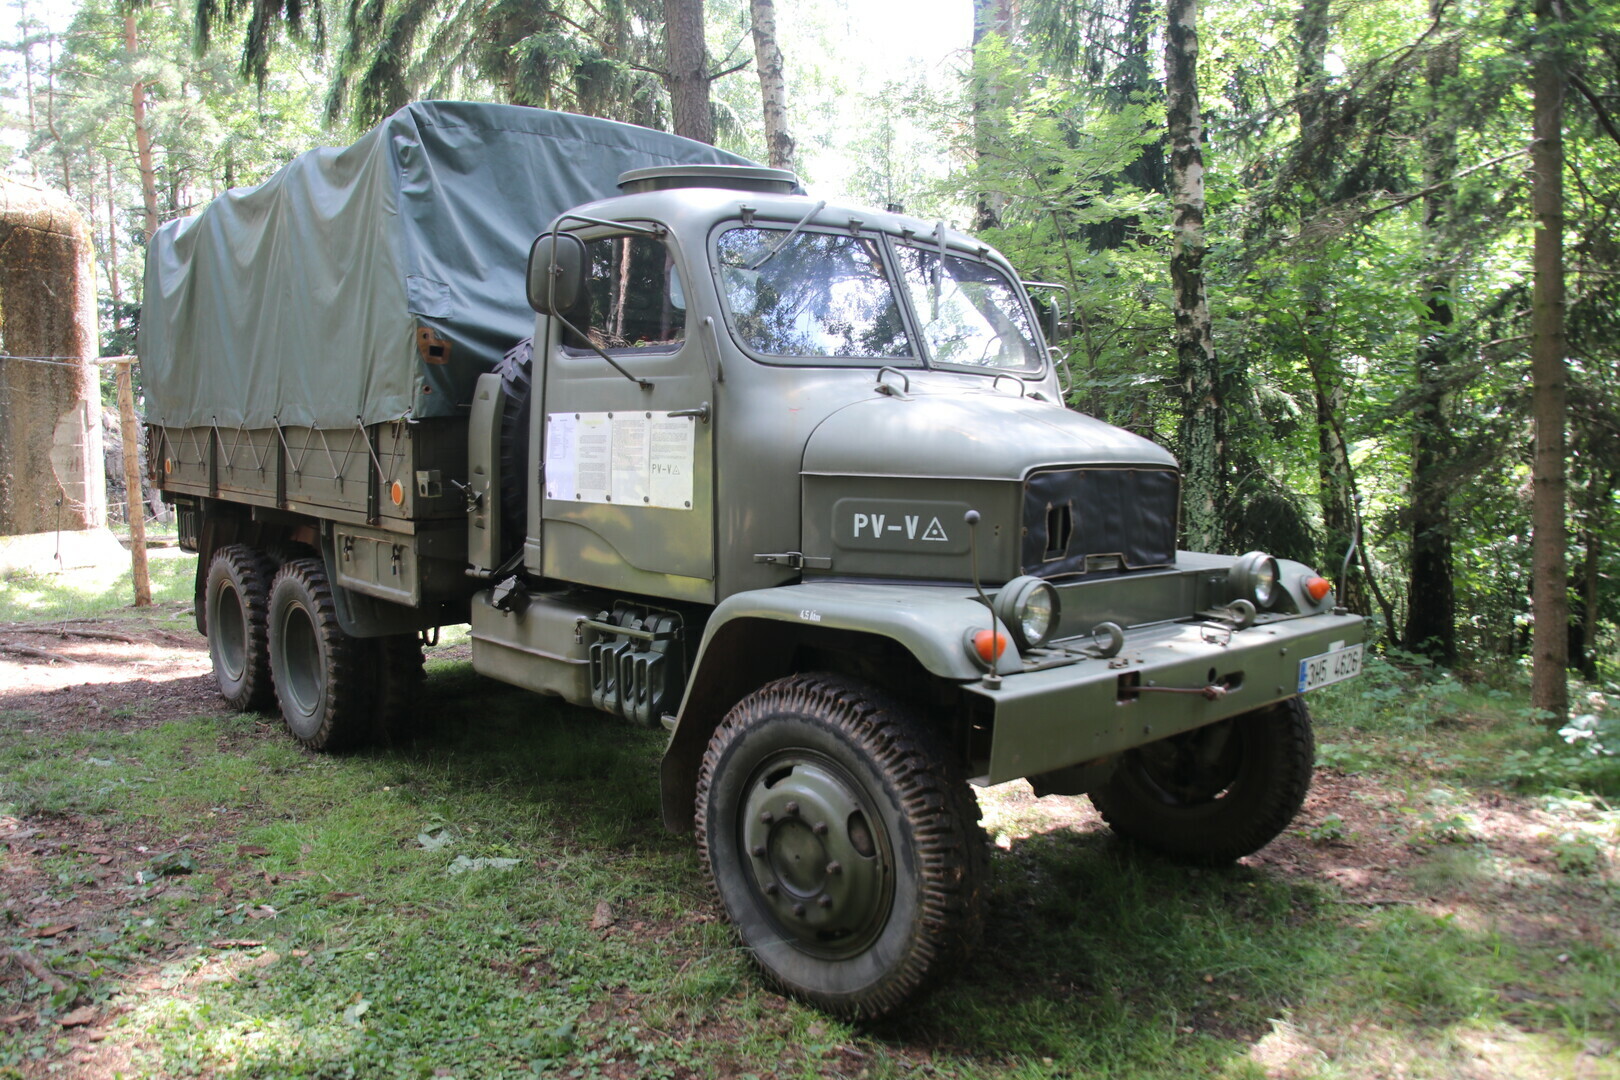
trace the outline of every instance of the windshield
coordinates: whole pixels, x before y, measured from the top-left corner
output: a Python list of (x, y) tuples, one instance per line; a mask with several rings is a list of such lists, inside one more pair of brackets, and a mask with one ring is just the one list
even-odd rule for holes
[(1018, 371), (1038, 370), (1042, 357), (1025, 308), (1010, 280), (989, 264), (948, 254), (942, 260), (939, 251), (901, 245), (897, 250), (906, 285), (932, 364)]
[(736, 336), (753, 351), (770, 357), (895, 359), (914, 355), (876, 239), (778, 228), (743, 227), (727, 230), (717, 241), (722, 285)]

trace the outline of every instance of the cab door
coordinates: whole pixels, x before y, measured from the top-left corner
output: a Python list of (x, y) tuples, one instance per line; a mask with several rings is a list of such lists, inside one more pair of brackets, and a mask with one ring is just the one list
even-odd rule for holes
[(585, 235), (585, 279), (578, 303), (553, 318), (541, 399), (545, 410), (540, 426), (541, 559), (543, 576), (649, 596), (711, 603), (715, 601), (713, 389), (698, 320), (688, 310), (685, 273), (669, 240), (643, 230), (622, 234), (600, 229)]

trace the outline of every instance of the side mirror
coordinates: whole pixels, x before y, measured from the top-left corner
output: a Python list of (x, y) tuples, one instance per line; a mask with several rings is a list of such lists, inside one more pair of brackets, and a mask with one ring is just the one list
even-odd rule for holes
[(537, 313), (551, 315), (561, 314), (575, 308), (585, 286), (587, 257), (585, 244), (575, 234), (551, 232), (538, 236), (530, 249), (527, 273), (527, 300)]
[[(1023, 285), (1036, 307), (1037, 316), (1042, 313), (1043, 307), (1048, 317), (1048, 324), (1044, 329), (1049, 345), (1057, 345), (1071, 336), (1063, 331), (1069, 324), (1065, 317), (1065, 309), (1070, 309), (1072, 305), (1069, 287), (1061, 283), (1024, 281)], [(1050, 294), (1043, 303), (1035, 299), (1037, 293)]]

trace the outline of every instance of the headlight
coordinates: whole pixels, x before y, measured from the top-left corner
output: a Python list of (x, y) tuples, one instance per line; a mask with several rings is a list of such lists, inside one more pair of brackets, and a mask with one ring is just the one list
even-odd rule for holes
[(1269, 608), (1277, 596), (1279, 571), (1276, 559), (1261, 552), (1249, 552), (1239, 558), (1229, 571), (1229, 579), (1240, 597), (1251, 600), (1262, 610)]
[(1014, 579), (998, 591), (993, 607), (997, 618), (1011, 630), (1020, 648), (1038, 647), (1044, 644), (1058, 625), (1059, 603), (1056, 591), (1049, 583), (1037, 578), (1025, 576)]

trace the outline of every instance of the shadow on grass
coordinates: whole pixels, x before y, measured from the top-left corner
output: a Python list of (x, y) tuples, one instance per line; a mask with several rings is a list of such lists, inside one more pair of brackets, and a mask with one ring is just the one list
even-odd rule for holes
[[(1358, 1010), (1382, 1023), (1436, 1030), (1480, 1016), (1492, 1001), (1501, 942), (1410, 910), (1346, 910), (1332, 889), (1260, 869), (1192, 870), (1134, 851), (1105, 832), (1058, 831), (1034, 836), (996, 853), (986, 939), (966, 969), (898, 1017), (860, 1030), (899, 1057), (920, 1054), (996, 1072), (1007, 1062), (1049, 1059), (1092, 1074), (1147, 1075), (1231, 1066), (1293, 1009)], [(398, 766), (451, 774), (456, 782), (501, 790), (521, 805), (564, 799), (578, 834), (658, 852), (689, 898), (696, 877), (689, 838), (667, 836), (658, 823), (656, 769), (664, 738), (518, 692), (490, 691), (464, 671), (436, 673), (431, 694), (448, 709), (476, 693), (478, 707), (445, 715), (434, 733), (399, 753)], [(747, 988), (712, 1007), (723, 1011), (767, 994)]]
[[(239, 842), (263, 853), (236, 872), (243, 891), (231, 897), (169, 895), (150, 902), (144, 916), (183, 926), (200, 951), (167, 974), (177, 992), (143, 998), (131, 1020), (150, 1062), (168, 1075), (310, 1076), (599, 1074), (612, 1076), (837, 1075), (902, 1076), (923, 1060), (947, 1076), (1257, 1077), (1249, 1049), (1284, 1017), (1308, 1015), (1318, 1027), (1366, 1021), (1415, 1042), (1437, 1039), (1452, 1024), (1501, 1018), (1495, 989), (1513, 982), (1512, 951), (1493, 937), (1411, 909), (1346, 907), (1331, 888), (1248, 867), (1198, 872), (1132, 853), (1103, 830), (1040, 833), (995, 853), (987, 938), (968, 967), (893, 1020), (850, 1028), (764, 991), (706, 897), (690, 838), (666, 834), (659, 815), (657, 769), (666, 736), (480, 679), (466, 663), (435, 663), (421, 700), (424, 729), (392, 746), (335, 758), (303, 753), (261, 717), (199, 721), (131, 734), (117, 749), (156, 777), (129, 812), (163, 815), (176, 834), (191, 820), (227, 809), (242, 825), (218, 841), (219, 860), (242, 862)], [(248, 935), (263, 940), (271, 962), (215, 977), (222, 955), (201, 945)], [(452, 875), (447, 868), (457, 858), (515, 860), (509, 869)], [(158, 756), (185, 766), (172, 777), (149, 768)], [(250, 903), (274, 908), (275, 918), (253, 922)], [(1556, 1017), (1536, 1013), (1523, 1022), (1556, 1030)]]

